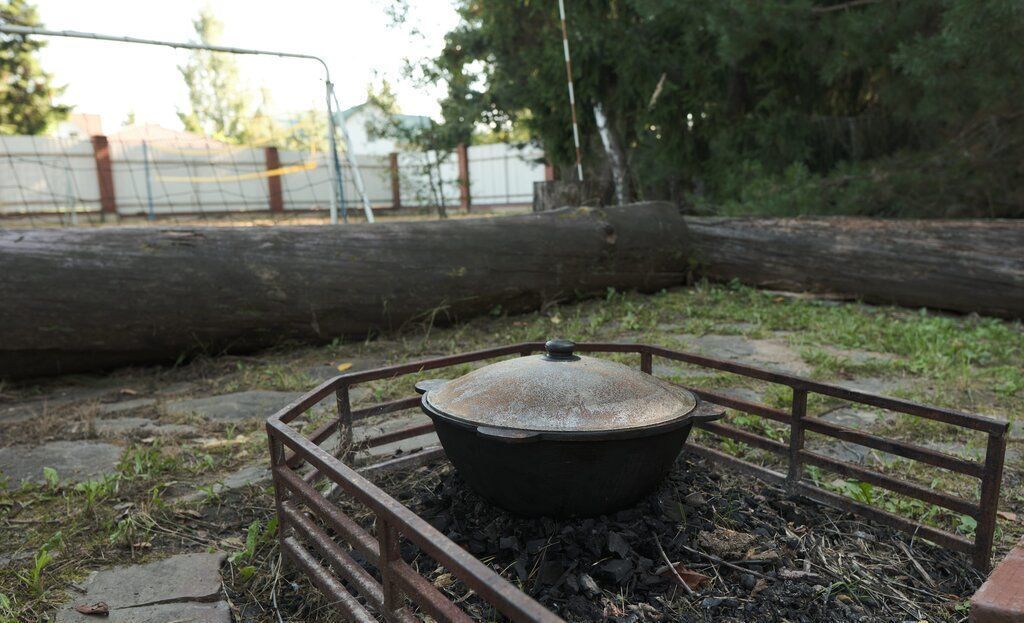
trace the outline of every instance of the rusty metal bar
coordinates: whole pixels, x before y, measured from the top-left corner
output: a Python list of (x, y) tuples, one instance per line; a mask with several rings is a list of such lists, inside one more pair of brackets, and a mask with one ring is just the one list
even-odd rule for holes
[(906, 400), (884, 397), (813, 380), (798, 376), (733, 362), (648, 345), (642, 347), (654, 355), (736, 374), (804, 390), (841, 399), (917, 416), (958, 426), (986, 432), (1005, 433), (1008, 428), (1007, 422), (993, 418), (925, 405)]
[(737, 410), (789, 425), (791, 421), (791, 414), (783, 410), (773, 408), (768, 406), (731, 397), (711, 391), (687, 387), (691, 391), (697, 395), (703, 400), (725, 407)]
[(385, 513), (378, 513), (376, 520), (376, 530), (381, 556), (379, 570), (382, 578), (383, 598), (383, 612), (387, 620), (391, 621), (399, 610), (405, 607), (405, 598), (401, 587), (396, 580), (392, 565), (396, 561), (401, 561), (398, 533), (385, 517)]
[[(833, 493), (806, 482), (799, 482), (795, 489), (800, 495), (817, 502), (850, 513), (863, 516), (911, 535), (923, 537), (940, 545), (964, 553), (974, 553), (974, 544), (969, 540), (939, 529), (924, 525), (874, 507), (859, 503), (838, 494)], [(687, 451), (741, 472), (775, 484), (786, 484), (787, 478), (785, 474), (756, 465), (720, 451), (697, 444), (687, 444)]]
[(750, 445), (779, 455), (784, 456), (788, 453), (788, 445), (745, 430), (728, 425), (715, 422), (698, 423), (698, 427), (711, 433), (746, 443)]
[(798, 484), (803, 476), (802, 456), (805, 439), (803, 420), (807, 411), (807, 390), (792, 388), (792, 416), (790, 432), (789, 453), (789, 460), (787, 478), (791, 486)]
[[(385, 460), (359, 469), (359, 473), (365, 477), (371, 478), (384, 473), (413, 468), (428, 464), (445, 457), (443, 449), (438, 445), (434, 445), (415, 452)], [(326, 499), (332, 500), (342, 491), (338, 484), (333, 483), (327, 491), (323, 494)]]
[(652, 374), (653, 365), (652, 364), (652, 360), (653, 358), (651, 353), (646, 351), (641, 352), (640, 368), (642, 372), (648, 374)]
[(268, 444), (271, 457), (272, 480), (274, 487), (275, 508), (278, 518), (278, 539), (279, 549), (283, 552), (285, 539), (289, 534), (289, 527), (283, 512), (283, 506), (285, 486), (278, 476), (278, 472), (282, 470), (285, 461), (284, 448), (282, 442), (276, 438), (276, 432), (267, 424)]
[(337, 423), (339, 457), (346, 463), (351, 463), (354, 458), (352, 412), (349, 394), (349, 384), (345, 383), (336, 387), (336, 399), (338, 416)]
[(380, 474), (408, 468), (416, 467), (427, 464), (445, 456), (443, 449), (440, 445), (435, 445), (423, 449), (418, 452), (380, 462), (358, 470), (363, 476), (368, 478)]
[(357, 447), (362, 448), (367, 448), (376, 447), (404, 439), (411, 438), (427, 434), (434, 431), (434, 425), (432, 421), (427, 423), (415, 424), (368, 439), (357, 443)]
[(841, 495), (830, 492), (802, 481), (797, 489), (800, 494), (807, 498), (852, 514), (862, 516), (914, 536), (925, 538), (941, 546), (963, 553), (970, 553), (974, 551), (974, 544), (969, 540), (939, 529), (922, 524), (888, 512), (878, 508), (856, 502)]
[[(417, 407), (421, 398), (417, 395), (351, 411), (351, 418), (353, 422), (380, 415)], [(318, 445), (331, 436), (338, 427), (338, 419), (332, 419), (319, 427), (306, 436), (309, 440)], [(303, 464), (303, 460), (290, 451), (286, 454), (288, 465), (293, 468), (297, 468)]]
[(511, 585), (495, 572), (470, 554), (453, 543), (435, 528), (359, 474), (322, 449), (310, 443), (291, 427), (271, 417), (267, 424), (282, 433), (282, 441), (291, 448), (302, 453), (313, 467), (325, 474), (344, 491), (379, 515), (385, 515), (391, 524), (405, 536), (499, 610), (517, 622), (561, 623), (561, 619)]
[(328, 382), (337, 384), (346, 383), (351, 385), (368, 381), (390, 378), (459, 364), (517, 354), (529, 349), (538, 350), (543, 349), (543, 342), (517, 344), (453, 355), (417, 361), (399, 365), (373, 369), (357, 372), (343, 374)]
[(880, 486), (893, 492), (912, 497), (927, 503), (938, 505), (956, 512), (976, 517), (980, 514), (977, 505), (961, 498), (922, 487), (918, 485), (846, 462), (830, 458), (823, 455), (801, 449), (798, 454), (803, 462), (830, 470), (849, 477), (874, 485)]
[(286, 486), (293, 492), (337, 533), (349, 544), (375, 566), (379, 566), (379, 546), (376, 539), (343, 512), (335, 505), (329, 503), (320, 493), (289, 469), (275, 469), (275, 477), (280, 479), (282, 486)]
[(334, 391), (340, 377), (336, 377), (322, 383), (306, 394), (285, 406), (272, 416), (270, 420), (278, 420), (285, 423), (289, 423), (302, 414), (320, 402)]
[(792, 386), (805, 380), (799, 377), (744, 364), (668, 349), (656, 346), (646, 346), (645, 348), (654, 355), (677, 361), (681, 361), (704, 367), (733, 373), (765, 381)]
[(970, 414), (942, 408), (929, 406), (905, 400), (885, 397), (827, 384), (805, 380), (802, 385), (804, 389), (843, 400), (855, 402), (953, 425), (989, 433), (1004, 433), (1008, 430), (1009, 422), (974, 414)]
[(303, 539), (315, 548), (334, 570), (336, 574), (351, 583), (361, 595), (379, 611), (383, 611), (383, 593), (382, 586), (326, 533), (300, 511), (286, 502), (283, 507), (285, 516), (297, 527), (296, 534), (301, 534)]
[(709, 447), (689, 442), (685, 447), (686, 451), (711, 461), (720, 463), (738, 471), (761, 479), (767, 482), (775, 484), (783, 484), (787, 481), (785, 474), (749, 462), (739, 458)]
[(284, 540), (282, 551), (304, 572), (323, 594), (331, 600), (333, 605), (339, 608), (348, 619), (357, 623), (377, 623), (365, 608), (323, 567), (315, 559), (293, 536)]
[(401, 587), (409, 598), (434, 619), (443, 623), (473, 623), (473, 619), (467, 615), (429, 581), (418, 573), (401, 559), (392, 563), (392, 571), (394, 579)]
[(985, 472), (985, 466), (979, 463), (959, 458), (911, 443), (882, 437), (836, 424), (817, 418), (806, 417), (803, 421), (806, 430), (878, 450), (977, 478), (981, 478)]
[(1007, 439), (1005, 434), (991, 433), (988, 438), (985, 463), (985, 469), (980, 488), (980, 510), (978, 518), (975, 539), (975, 546), (972, 555), (974, 566), (987, 571), (990, 566), (990, 557), (994, 536)]
[(356, 421), (371, 417), (418, 407), (420, 403), (420, 395), (415, 395), (409, 397), (382, 403), (358, 409), (352, 412), (353, 421)]

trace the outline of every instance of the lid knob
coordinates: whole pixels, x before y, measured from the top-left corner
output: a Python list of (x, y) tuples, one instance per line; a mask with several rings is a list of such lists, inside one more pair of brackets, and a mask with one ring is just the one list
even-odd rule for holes
[(570, 361), (577, 360), (580, 358), (574, 355), (574, 350), (576, 346), (575, 342), (568, 340), (556, 339), (547, 341), (545, 345), (546, 354), (544, 358), (550, 361)]

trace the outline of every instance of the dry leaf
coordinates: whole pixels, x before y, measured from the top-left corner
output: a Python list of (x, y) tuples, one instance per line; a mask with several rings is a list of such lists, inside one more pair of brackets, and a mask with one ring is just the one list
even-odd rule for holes
[[(690, 589), (697, 589), (705, 583), (709, 581), (710, 577), (687, 568), (681, 563), (676, 563), (674, 567), (679, 576), (686, 584)], [(669, 573), (674, 580), (678, 583), (678, 578), (666, 567), (663, 573)]]
[(106, 603), (101, 601), (93, 604), (82, 604), (75, 607), (76, 611), (84, 615), (107, 616), (109, 615), (109, 608)]
[(1007, 511), (997, 511), (997, 517), (1008, 521), (1015, 522), (1019, 519), (1016, 513)]
[(353, 362), (344, 362), (337, 365), (336, 368), (339, 372), (343, 372), (347, 370), (353, 366)]
[(751, 598), (755, 596), (760, 592), (767, 588), (768, 585), (766, 580), (762, 578), (758, 578), (753, 589), (751, 589), (750, 596)]
[(442, 573), (434, 579), (433, 583), (436, 588), (442, 589), (446, 589), (453, 585), (455, 581), (454, 577), (449, 573)]

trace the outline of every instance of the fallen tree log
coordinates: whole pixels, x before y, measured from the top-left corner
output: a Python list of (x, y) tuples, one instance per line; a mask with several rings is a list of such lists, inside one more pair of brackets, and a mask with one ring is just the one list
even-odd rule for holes
[(1024, 221), (1004, 220), (902, 220), (836, 217), (810, 218), (745, 218), (687, 217), (689, 246), (701, 273), (714, 280), (737, 280), (750, 285), (776, 289), (839, 294), (869, 302), (967, 312), (1004, 317), (1024, 318)]
[(686, 277), (685, 224), (673, 205), (640, 204), (618, 208), (578, 208), (515, 217), (348, 225), (344, 227), (44, 229), (0, 232), (0, 377), (23, 377), (108, 368), (121, 365), (170, 362), (197, 353), (243, 352), (291, 339), (320, 342), (341, 336), (363, 336), (420, 319), (455, 320), (501, 307), (508, 312), (535, 308), (542, 302), (600, 292), (608, 288), (654, 290), (682, 283)]

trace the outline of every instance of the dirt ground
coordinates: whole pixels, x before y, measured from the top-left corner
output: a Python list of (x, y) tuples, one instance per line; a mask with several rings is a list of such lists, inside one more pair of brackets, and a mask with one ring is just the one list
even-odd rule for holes
[[(268, 460), (262, 422), (273, 411), (332, 374), (507, 343), (562, 337), (583, 341), (631, 341), (652, 343), (783, 370), (872, 392), (1012, 420), (997, 531), (997, 558), (1024, 534), (1024, 435), (1018, 419), (1024, 411), (1024, 329), (1019, 322), (882, 307), (732, 286), (700, 284), (650, 295), (610, 292), (602, 299), (570, 304), (553, 301), (538, 312), (508, 317), (499, 307), (486, 317), (447, 327), (426, 323), (364, 342), (336, 342), (323, 348), (284, 344), (256, 355), (203, 358), (174, 367), (122, 369), (108, 374), (53, 378), (0, 388), (0, 465), (8, 477), (0, 498), (0, 621), (44, 621), (76, 595), (76, 587), (92, 570), (159, 559), (173, 553), (218, 550), (230, 555), (222, 573), (230, 605), (237, 620), (268, 621), (332, 620), (324, 602), (305, 581), (279, 572), (272, 496), (263, 468)], [(907, 440), (971, 459), (984, 453), (984, 438), (928, 421), (825, 400), (811, 400), (810, 412), (837, 422)], [(814, 469), (806, 475), (827, 488), (901, 514), (970, 536), (974, 520)], [(809, 435), (809, 445), (844, 460), (863, 463), (976, 501), (977, 482)], [(788, 407), (789, 395), (762, 383), (656, 360), (654, 373), (688, 385), (709, 388), (779, 407)], [(926, 615), (935, 620), (964, 621), (966, 593), (962, 585)], [(366, 386), (356, 398), (367, 404), (409, 394), (408, 383), (381, 382)], [(678, 591), (665, 597), (682, 620), (703, 620), (685, 613), (721, 591), (690, 596)], [(756, 417), (729, 412), (727, 422), (772, 437), (785, 432)], [(704, 434), (698, 440), (761, 463), (769, 459), (742, 444), (724, 443)], [(843, 586), (828, 584), (829, 598), (863, 599), (851, 577)], [(598, 586), (605, 597), (615, 597), (611, 583)], [(820, 620), (810, 608), (796, 620)], [(658, 620), (642, 609), (633, 620)]]

